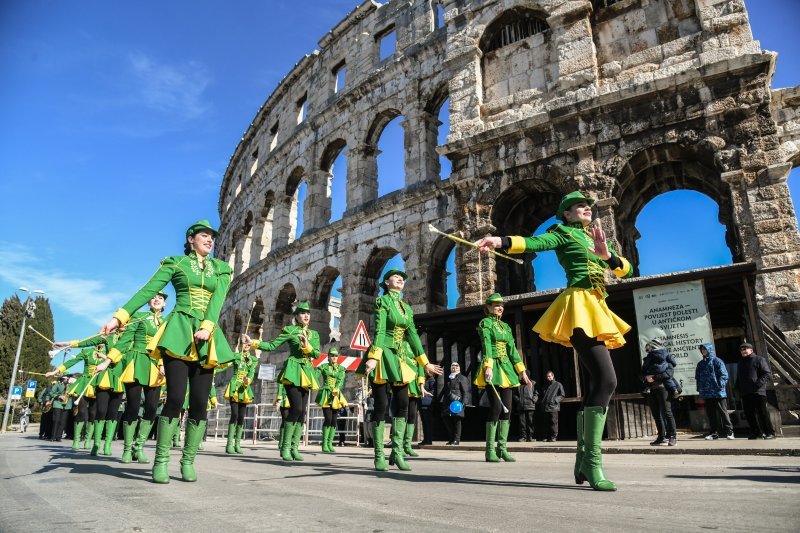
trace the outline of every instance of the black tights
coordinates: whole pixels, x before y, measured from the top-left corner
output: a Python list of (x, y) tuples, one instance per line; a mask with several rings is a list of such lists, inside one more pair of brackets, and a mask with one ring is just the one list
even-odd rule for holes
[(141, 403), (142, 391), (144, 389), (144, 411), (141, 419), (152, 422), (155, 418), (160, 394), (160, 387), (155, 387), (143, 386), (137, 382), (125, 383), (126, 395), (126, 408), (123, 417), (123, 421), (130, 423), (136, 422), (138, 418), (139, 408)]
[(231, 402), (230, 407), (231, 415), (230, 413), (229, 425), (244, 425), (244, 423), (247, 405), (246, 403), (235, 402)]
[[(381, 384), (377, 384), (373, 382), (372, 387), (374, 402), (373, 420), (379, 423), (384, 421), (388, 406), (388, 383)], [(392, 399), (394, 403), (394, 417), (401, 418), (406, 418), (408, 414), (409, 404), (408, 385), (402, 385), (398, 386), (392, 385)]]
[(420, 398), (414, 397), (409, 397), (409, 401), (408, 412), (406, 420), (408, 424), (416, 424), (417, 413), (420, 402)]
[[(510, 413), (512, 409), (512, 389), (487, 386), (484, 393), (488, 395), (490, 406), (489, 422), (496, 422), (500, 420), (510, 420)], [(507, 410), (504, 412), (498, 398), (498, 394)]]
[(323, 407), (322, 409), (324, 418), (323, 427), (336, 426), (338, 417), (338, 409), (334, 409), (331, 407)]
[(289, 414), (286, 420), (287, 422), (304, 423), (306, 405), (309, 393), (308, 389), (307, 389), (293, 385), (286, 385), (286, 393), (290, 403)]
[(94, 423), (96, 416), (96, 403), (95, 398), (88, 398), (84, 396), (78, 404), (78, 413), (76, 419), (79, 422), (87, 422)]
[(117, 419), (117, 414), (123, 399), (122, 392), (114, 392), (109, 389), (95, 389), (96, 403), (96, 420), (103, 421), (113, 421)]
[(290, 408), (281, 406), (279, 409), (280, 414), (282, 421), (282, 422), (286, 422), (288, 419)]
[(583, 408), (600, 406), (607, 409), (617, 384), (616, 375), (609, 351), (603, 342), (593, 338), (589, 338), (582, 329), (575, 329), (570, 340), (578, 355), (579, 360), (589, 378), (585, 386)]
[(213, 379), (213, 369), (204, 368), (197, 363), (168, 356), (164, 356), (164, 366), (167, 383), (167, 399), (162, 411), (161, 416), (171, 419), (180, 416), (185, 400), (187, 387), (189, 387), (189, 418), (198, 422), (207, 419), (207, 406)]

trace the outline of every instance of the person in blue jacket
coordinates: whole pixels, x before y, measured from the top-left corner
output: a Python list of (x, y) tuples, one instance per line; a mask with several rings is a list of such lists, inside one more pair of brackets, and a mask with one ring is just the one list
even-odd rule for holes
[(727, 411), (726, 386), (729, 379), (725, 364), (715, 354), (713, 344), (707, 343), (698, 346), (703, 358), (696, 366), (695, 376), (698, 393), (705, 403), (705, 408), (709, 421), (710, 433), (705, 436), (705, 440), (717, 440), (720, 436), (720, 428), (725, 437), (730, 440), (734, 439), (732, 425)]

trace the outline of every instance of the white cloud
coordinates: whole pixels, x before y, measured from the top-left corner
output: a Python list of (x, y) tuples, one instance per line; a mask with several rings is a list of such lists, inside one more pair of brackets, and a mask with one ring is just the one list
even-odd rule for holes
[(128, 53), (128, 61), (132, 71), (137, 96), (142, 104), (152, 109), (187, 119), (198, 119), (210, 108), (204, 97), (204, 92), (210, 82), (210, 77), (205, 67), (199, 62), (189, 61), (182, 65), (172, 65), (159, 62), (140, 52)]
[(0, 243), (0, 278), (14, 286), (24, 286), (30, 289), (43, 289), (51, 302), (60, 306), (73, 315), (87, 319), (98, 325), (102, 325), (115, 310), (117, 304), (125, 298), (125, 294), (110, 290), (100, 281), (64, 272), (45, 264), (47, 258), (37, 257), (28, 247), (7, 243)]

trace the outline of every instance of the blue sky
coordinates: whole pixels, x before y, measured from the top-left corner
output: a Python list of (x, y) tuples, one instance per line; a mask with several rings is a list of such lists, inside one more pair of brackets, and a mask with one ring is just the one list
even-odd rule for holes
[[(227, 163), (243, 133), (274, 87), (301, 57), (317, 47), (317, 41), (355, 6), (356, 0), (308, 0), (300, 10), (297, 2), (251, 0), (225, 3), (208, 1), (128, 2), (15, 0), (4, 2), (0, 12), (0, 135), (0, 222), (6, 230), (0, 238), (0, 296), (7, 297), (19, 286), (46, 290), (53, 306), (57, 339), (88, 336), (152, 274), (162, 256), (180, 253), (186, 225), (204, 217), (217, 224), (218, 189)], [(697, 193), (677, 192), (658, 197), (646, 207), (637, 225), (643, 236), (639, 242), (643, 273), (730, 263), (714, 203)], [(766, 49), (780, 52), (774, 83), (775, 88), (800, 84), (800, 58), (793, 21), (800, 20), (800, 3), (795, 0), (748, 1), (755, 36)], [(380, 141), (379, 169), (382, 193), (402, 182), (402, 127), (392, 121)], [(553, 262), (552, 254), (541, 254), (536, 263), (538, 289), (563, 286), (563, 275)], [(343, 198), (344, 156), (334, 166), (334, 199)], [(789, 180), (796, 205), (800, 195), (797, 170)], [(683, 236), (693, 234), (691, 250)], [(440, 136), (446, 135), (446, 114)]]

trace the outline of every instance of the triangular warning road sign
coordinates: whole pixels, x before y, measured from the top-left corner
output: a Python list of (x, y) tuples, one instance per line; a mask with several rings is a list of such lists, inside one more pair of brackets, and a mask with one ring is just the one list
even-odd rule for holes
[(364, 351), (368, 350), (371, 343), (369, 336), (368, 336), (366, 327), (363, 321), (360, 320), (350, 344), (351, 349), (360, 351)]

